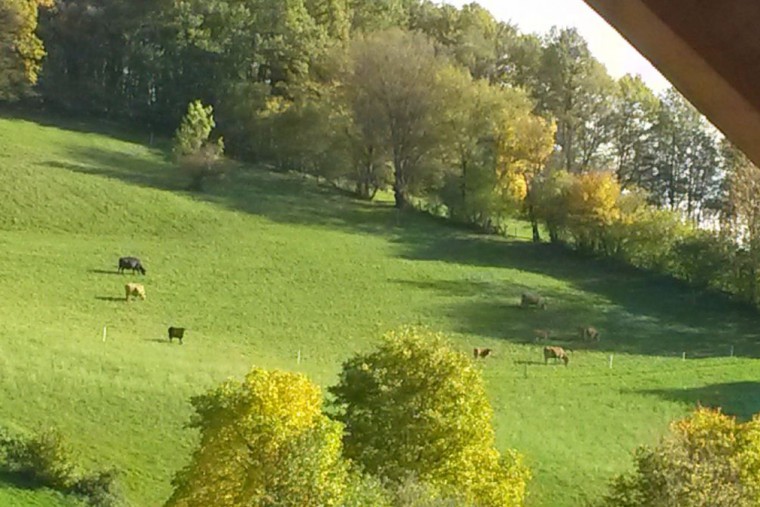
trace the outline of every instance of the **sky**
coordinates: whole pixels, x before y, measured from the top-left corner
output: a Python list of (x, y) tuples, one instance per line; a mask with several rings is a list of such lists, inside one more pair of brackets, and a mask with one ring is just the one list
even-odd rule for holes
[[(517, 25), (522, 32), (531, 33), (546, 33), (554, 25), (561, 27), (576, 27), (581, 35), (586, 39), (591, 53), (607, 67), (608, 71), (615, 79), (627, 73), (641, 75), (642, 79), (656, 92), (662, 91), (669, 86), (668, 81), (612, 27), (582, 0), (475, 0), (482, 6), (490, 11), (496, 19)], [(447, 3), (460, 7), (473, 0), (446, 0)]]

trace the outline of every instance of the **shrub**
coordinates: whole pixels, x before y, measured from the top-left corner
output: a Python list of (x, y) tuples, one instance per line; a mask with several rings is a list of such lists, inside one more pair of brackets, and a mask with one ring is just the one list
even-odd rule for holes
[(394, 507), (392, 500), (391, 494), (378, 478), (354, 470), (350, 475), (347, 484), (344, 499), (341, 507), (364, 507), (368, 506), (379, 507)]
[(73, 493), (85, 497), (90, 505), (98, 507), (115, 507), (122, 504), (122, 497), (116, 482), (118, 472), (112, 469), (95, 472), (83, 475), (76, 480), (71, 489)]
[(748, 507), (760, 504), (760, 415), (751, 421), (743, 424), (717, 411), (699, 408), (691, 416), (673, 423), (669, 433), (656, 448), (640, 448), (635, 455), (635, 471), (615, 478), (607, 496), (602, 500), (601, 505), (612, 507)]
[(456, 491), (464, 496), (466, 501), (483, 506), (523, 505), (529, 473), (516, 453), (509, 453), (502, 458), (494, 447), (494, 432), (491, 425), (492, 409), (486, 397), (483, 381), (478, 370), (468, 357), (452, 350), (440, 335), (408, 329), (397, 333), (388, 334), (375, 352), (355, 356), (344, 364), (338, 385), (330, 389), (339, 410), (338, 418), (346, 425), (345, 453), (369, 472), (399, 484), (411, 473), (424, 483), (440, 491)]
[(408, 476), (398, 483), (391, 489), (392, 500), (393, 507), (468, 507), (473, 504), (467, 501), (463, 498), (452, 491), (445, 492), (431, 486), (418, 480), (413, 474), (409, 474)]
[(121, 498), (116, 485), (116, 470), (99, 471), (84, 475), (75, 463), (74, 455), (62, 434), (54, 429), (47, 429), (31, 436), (24, 436), (13, 434), (6, 429), (0, 427), (0, 467), (4, 472), (14, 474), (31, 485), (47, 487), (66, 493), (72, 493), (83, 497), (91, 505), (102, 507), (112, 507), (120, 504)]
[(200, 100), (195, 100), (188, 105), (187, 111), (175, 133), (173, 153), (181, 168), (189, 174), (191, 179), (189, 189), (202, 192), (204, 182), (210, 178), (221, 175), (221, 167), (219, 163), (224, 153), (224, 143), (222, 137), (212, 142), (210, 138), (211, 132), (216, 125), (213, 115), (213, 106), (204, 106)]
[(9, 471), (17, 474), (27, 481), (59, 490), (66, 490), (73, 484), (76, 472), (71, 457), (71, 452), (63, 437), (57, 430), (47, 429), (27, 439), (20, 437), (11, 437), (4, 443), (5, 465)]
[(698, 289), (705, 289), (711, 287), (717, 288), (721, 286), (726, 277), (726, 268), (732, 264), (733, 247), (728, 239), (706, 231), (697, 231), (692, 234), (684, 237), (677, 242), (674, 247), (674, 256), (675, 274)]

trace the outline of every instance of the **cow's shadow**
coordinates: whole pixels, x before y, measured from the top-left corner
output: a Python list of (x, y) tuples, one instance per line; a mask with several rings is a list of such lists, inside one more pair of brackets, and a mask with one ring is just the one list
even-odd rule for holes
[(99, 269), (91, 269), (87, 272), (98, 274), (100, 274), (121, 275), (122, 274), (115, 270), (112, 271)]
[(122, 295), (122, 297), (106, 296), (105, 296), (96, 296), (95, 299), (102, 301), (108, 301), (113, 302), (120, 301), (124, 303), (125, 299)]
[[(143, 341), (145, 341), (169, 345), (172, 343), (166, 338), (162, 339), (158, 338), (148, 338)], [(173, 343), (176, 344), (176, 342)]]

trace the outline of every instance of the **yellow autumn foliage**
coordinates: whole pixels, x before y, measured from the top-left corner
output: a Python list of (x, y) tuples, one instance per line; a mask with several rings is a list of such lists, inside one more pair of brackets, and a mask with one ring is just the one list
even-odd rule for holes
[(316, 507), (340, 505), (346, 485), (347, 465), (342, 456), (342, 425), (328, 419), (322, 412), (322, 396), (320, 390), (303, 375), (255, 368), (240, 382), (228, 381), (205, 395), (195, 398), (193, 402), (197, 415), (193, 425), (200, 429), (201, 442), (190, 463), (174, 480), (175, 492), (166, 505), (176, 507), (199, 507), (212, 505), (216, 507), (261, 506), (281, 506)]
[(531, 114), (529, 110), (511, 111), (509, 116), (505, 117), (501, 135), (498, 141), (497, 173), (504, 198), (519, 204), (526, 199), (530, 183), (534, 177), (543, 167), (553, 151), (556, 126), (542, 118)]
[(3, 0), (0, 4), (0, 67), (0, 99), (16, 99), (26, 87), (37, 82), (38, 76), (45, 53), (43, 42), (37, 37), (36, 32), (40, 7), (52, 7), (53, 0)]
[(331, 389), (342, 412), (340, 418), (346, 426), (345, 453), (369, 472), (394, 482), (403, 481), (410, 473), (449, 497), (454, 493), (462, 498), (466, 505), (493, 507), (520, 506), (524, 504), (527, 484), (530, 474), (517, 453), (512, 451), (502, 454), (496, 449), (492, 420), (493, 410), (486, 396), (484, 383), (480, 371), (468, 356), (452, 350), (442, 335), (411, 328), (388, 334), (376, 350), (355, 356), (345, 363), (337, 386)]
[(611, 490), (602, 502), (604, 506), (617, 507), (748, 507), (760, 505), (760, 416), (756, 415), (752, 420), (742, 423), (718, 410), (699, 408), (688, 417), (672, 423), (668, 434), (656, 448), (641, 448), (636, 455), (634, 472), (619, 477), (613, 482)]
[(590, 172), (578, 175), (574, 179), (573, 184), (569, 187), (568, 204), (568, 213), (578, 224), (609, 225), (620, 217), (620, 212), (618, 205), (621, 189), (613, 172)]

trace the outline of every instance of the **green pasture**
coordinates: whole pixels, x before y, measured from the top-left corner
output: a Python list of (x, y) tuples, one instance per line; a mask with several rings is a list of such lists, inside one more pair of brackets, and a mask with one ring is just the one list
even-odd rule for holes
[[(169, 496), (171, 475), (185, 463), (196, 442), (196, 434), (184, 426), (191, 414), (189, 398), (227, 378), (241, 376), (253, 365), (303, 372), (323, 387), (332, 384), (344, 358), (371, 346), (385, 331), (412, 323), (450, 333), (454, 346), (469, 354), (474, 346), (495, 348), (495, 355), (481, 362), (495, 414), (498, 447), (514, 447), (524, 454), (535, 475), (531, 488), (530, 506), (575, 507), (601, 494), (609, 478), (629, 467), (635, 446), (654, 443), (672, 421), (699, 402), (745, 418), (760, 409), (759, 328), (757, 314), (711, 295), (695, 295), (672, 281), (576, 256), (525, 240), (480, 236), (422, 215), (396, 212), (387, 202), (365, 203), (308, 179), (242, 166), (203, 195), (189, 194), (162, 151), (143, 144), (140, 135), (104, 134), (106, 126), (0, 118), (0, 425), (24, 431), (54, 425), (64, 432), (87, 467), (117, 466), (123, 472), (121, 482), (131, 506), (158, 506)], [(1, 478), (0, 505), (75, 505), (55, 492), (26, 489), (9, 478)], [(569, 367), (542, 364), (541, 344), (533, 343), (533, 329), (550, 329), (553, 343), (573, 349)], [(116, 274), (117, 258), (131, 254), (143, 259), (148, 275)], [(519, 295), (529, 288), (550, 298), (547, 311), (518, 308)], [(125, 303), (123, 287), (128, 280), (144, 282), (148, 300)], [(572, 340), (579, 325), (595, 325), (602, 333), (598, 345)], [(169, 344), (164, 333), (170, 324), (189, 328), (184, 345)]]

